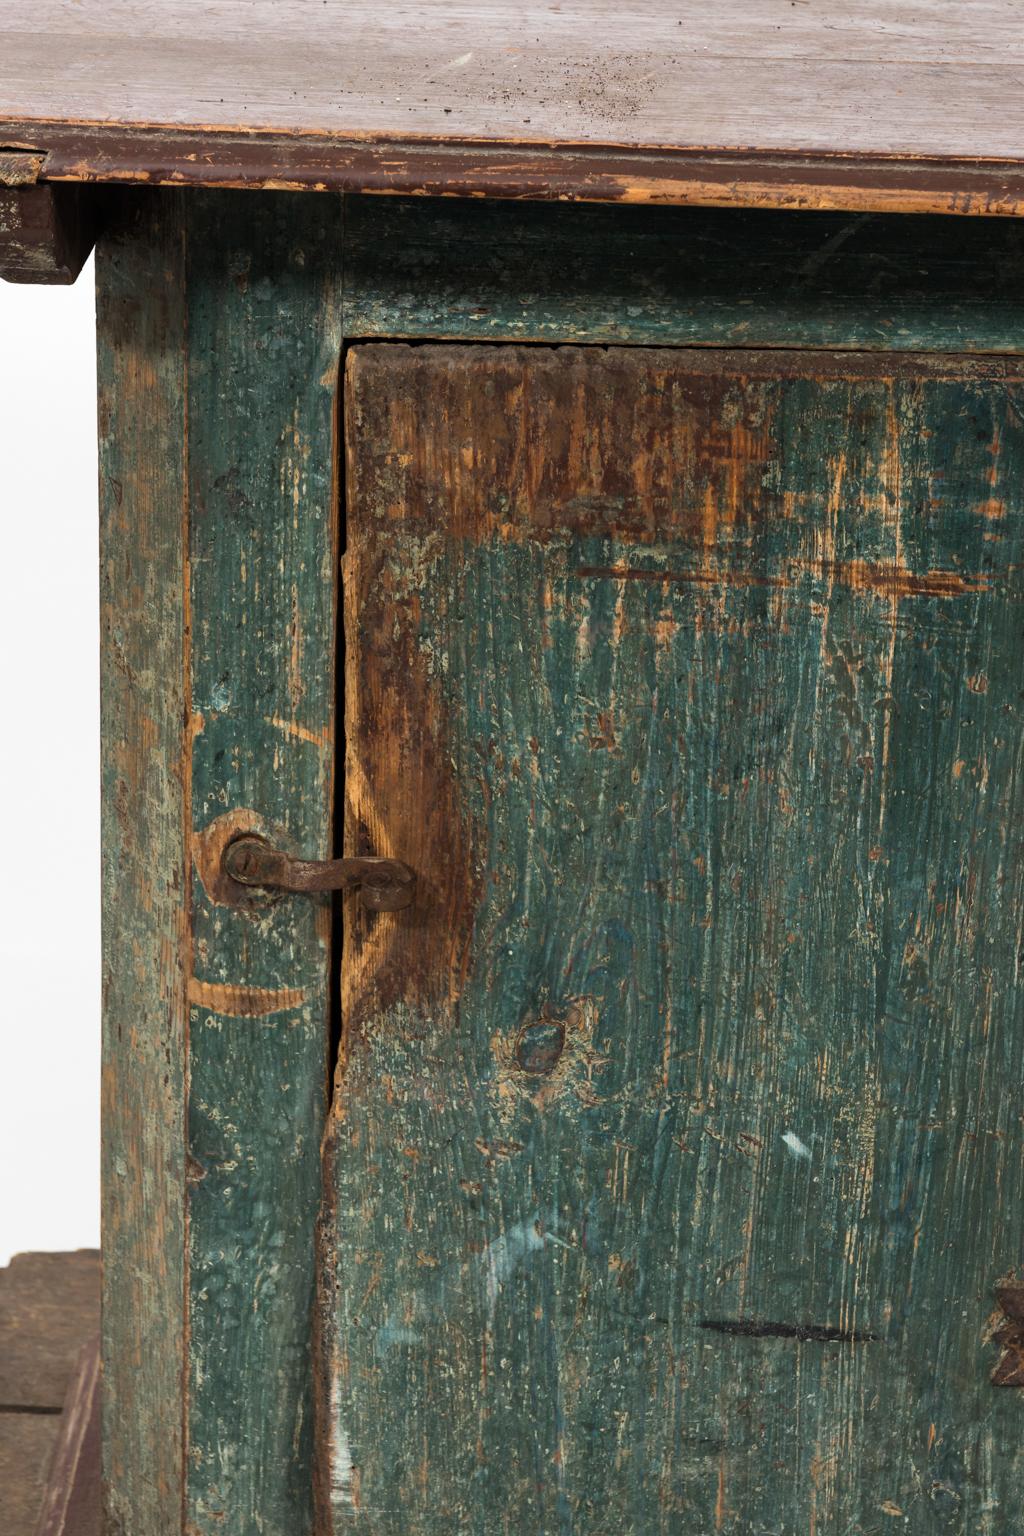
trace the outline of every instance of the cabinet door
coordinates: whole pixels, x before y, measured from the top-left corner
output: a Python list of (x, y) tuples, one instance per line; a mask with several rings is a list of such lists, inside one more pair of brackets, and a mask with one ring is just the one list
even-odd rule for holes
[[(1022, 629), (1024, 622), (1024, 392), (1017, 363), (822, 354), (359, 345), (347, 361), (346, 808), (348, 851), (396, 854), (418, 869), (417, 905), (397, 915), (350, 911), (342, 965), (343, 1038), (325, 1159), (327, 1202), (321, 1252), (330, 1501), (337, 1534), (710, 1533), (1001, 1531), (1024, 1495), (1019, 1396), (993, 1382), (995, 1290), (1022, 1257), (1021, 1015)], [(1001, 1377), (1013, 1379), (1013, 1328), (1004, 1325)]]

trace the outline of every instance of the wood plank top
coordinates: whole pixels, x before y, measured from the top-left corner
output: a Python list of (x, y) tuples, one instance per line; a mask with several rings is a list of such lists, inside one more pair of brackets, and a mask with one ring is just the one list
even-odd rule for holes
[(391, 5), (356, 0), (52, 0), (0, 0), (0, 144), (47, 149), (46, 178), (260, 185), (789, 206), (878, 207), (966, 212), (1019, 212), (1024, 205), (1024, 0), (850, 0), (581, 0), (513, 7), (504, 0), (409, 0)]

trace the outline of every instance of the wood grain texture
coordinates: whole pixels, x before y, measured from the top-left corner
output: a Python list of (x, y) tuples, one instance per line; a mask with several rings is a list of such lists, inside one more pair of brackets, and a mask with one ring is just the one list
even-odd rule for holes
[(333, 1334), (331, 1478), (335, 1532), (521, 1531), (785, 1533), (802, 1530), (1003, 1536), (1022, 1500), (1018, 1397), (992, 1385), (994, 1288), (1022, 1262), (1024, 1145), (1015, 1093), (1024, 1059), (1018, 968), (1024, 874), (1018, 637), (1024, 616), (1024, 375), (1018, 362), (769, 353), (367, 346), (352, 351), (347, 371), (349, 848), (389, 838), (426, 877), (415, 911), (349, 925), (343, 962), (344, 1046), (330, 1131), (325, 1290)]
[[(254, 812), (279, 842), (313, 858), (331, 854), (334, 751), (337, 537), (334, 480), (334, 415), (339, 383), (341, 203), (283, 197), (234, 200), (227, 220), (223, 197), (197, 195), (188, 203), (188, 469), (191, 633), (191, 810), (197, 839), (214, 820)], [(222, 905), (198, 862), (193, 887), (188, 1073), (188, 1396), (186, 1529), (190, 1536), (305, 1536), (312, 1523), (314, 1226), (320, 1199), (320, 1141), (327, 1104), (330, 899), (287, 898), (243, 911)]]
[(310, 1530), (313, 1500), (311, 1334), (320, 1137), (326, 1102), (329, 910), (289, 900), (247, 914), (222, 905), (204, 884), (198, 844), (210, 821), (244, 810), (315, 856), (331, 851), (335, 617), (334, 416), (340, 347), (335, 253), (340, 253), (341, 204), (276, 196), (231, 203), (200, 193), (127, 197), (101, 247), (98, 272), (104, 540), (105, 740), (105, 1444), (109, 1529), (118, 1536), (224, 1536), (261, 1529), (297, 1536)]
[(110, 1536), (180, 1536), (183, 1489), (182, 1343), (185, 1329), (185, 1066), (188, 963), (188, 855), (184, 724), (186, 716), (185, 286), (181, 194), (137, 197), (99, 245), (96, 270), (100, 463), (100, 514), (103, 910), (103, 1446), (106, 1520)]
[(64, 1399), (59, 1426), (34, 1536), (103, 1536), (102, 1519), (100, 1396), (100, 1341), (97, 1333), (82, 1346), (74, 1375)]
[(72, 1253), (33, 1253), (16, 1255), (6, 1269), (0, 1269), (0, 1405), (5, 1409), (60, 1411), (83, 1341), (98, 1325), (100, 1292), (100, 1255), (90, 1249)]
[(35, 1536), (38, 1516), (46, 1485), (47, 1472), (59, 1434), (59, 1414), (15, 1414), (0, 1414), (0, 1488), (3, 1496), (5, 1536)]
[(39, 152), (0, 149), (0, 188), (20, 188), (34, 185), (39, 181), (46, 155)]
[(69, 285), (76, 280), (94, 244), (94, 213), (91, 194), (76, 186), (26, 185), (5, 185), (0, 182), (0, 278), (13, 282)]
[(1024, 210), (1024, 172), (1014, 163), (799, 155), (600, 149), (581, 147), (494, 147), (488, 144), (412, 141), (408, 143), (275, 133), (242, 134), (196, 129), (110, 128), (93, 124), (6, 123), (7, 134), (37, 148), (49, 182), (104, 183), (311, 191), (576, 202), (987, 216), (1019, 216)]
[(1021, 156), (1024, 115), (1018, 81), (1024, 45), (1017, 0), (977, 0), (955, 7), (936, 0), (914, 6), (867, 0), (852, 7), (828, 0), (811, 7), (773, 0), (617, 5), (605, 0), (512, 9), (502, 0), (418, 0), (383, 8), (358, 0), (167, 3), (143, 0), (37, 0), (31, 8), (7, 0), (0, 18), (0, 124), (7, 140), (53, 151), (48, 176), (291, 185), (631, 200), (1019, 212), (1024, 203)]
[[(51, 1473), (69, 1422), (64, 1416), (77, 1399), (82, 1345), (99, 1327), (100, 1269), (98, 1252), (85, 1250), (69, 1253), (34, 1253), (17, 1255), (0, 1274), (0, 1506), (4, 1536), (39, 1536), (44, 1504), (52, 1482)], [(81, 1536), (99, 1536), (99, 1439), (97, 1423), (91, 1449), (92, 1526), (82, 1528)], [(95, 1365), (98, 1358), (95, 1342), (91, 1354)], [(69, 1527), (66, 1536), (80, 1536)]]
[(468, 201), (351, 197), (346, 203), (344, 321), (348, 337), (613, 343), (836, 347), (898, 351), (1017, 352), (1024, 344), (1019, 296), (1024, 284), (1024, 226), (1012, 221), (699, 210), (528, 206)]

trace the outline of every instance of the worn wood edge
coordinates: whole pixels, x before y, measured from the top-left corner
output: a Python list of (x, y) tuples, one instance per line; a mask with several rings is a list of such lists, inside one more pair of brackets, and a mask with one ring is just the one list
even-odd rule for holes
[(184, 685), (187, 635), (184, 470), (184, 272), (180, 200), (166, 195), (136, 202), (98, 249), (97, 276), (101, 545), (101, 701), (103, 732), (103, 1171), (102, 1444), (104, 1519), (108, 1536), (181, 1536), (184, 1492), (183, 1366), (185, 1329), (185, 1061), (189, 970), (186, 706)]
[[(330, 205), (268, 197), (239, 202), (200, 192), (183, 200), (188, 227), (188, 411), (194, 430), (188, 477), (195, 513), (190, 530), (190, 602), (198, 640), (187, 660), (192, 699), (193, 951), (188, 1079), (188, 1293), (185, 1530), (250, 1531), (253, 1519), (297, 1536), (313, 1525), (315, 1363), (309, 1358), (316, 1301), (315, 1252), (320, 1134), (327, 1113), (330, 1035), (327, 949), (309, 950), (314, 930), (330, 944), (330, 912), (325, 904), (287, 903), (290, 961), (271, 988), (237, 947), (244, 931), (229, 920), (213, 937), (204, 897), (217, 901), (201, 846), (215, 807), (220, 821), (286, 823), (299, 848), (324, 857), (331, 852), (334, 759), (334, 664), (338, 514), (334, 467), (341, 330), (341, 199)], [(235, 1234), (205, 1198), (219, 1172), (203, 1144), (203, 1119), (227, 1116), (248, 1140), (238, 1187), (288, 1183), (269, 1129), (282, 1123), (281, 1094), (300, 1075), (311, 1096), (301, 1135), (307, 1153), (297, 1211), (286, 1200), (285, 1241), (270, 1254), (250, 1228), (245, 1251), (224, 1262)], [(225, 595), (251, 618), (261, 614), (274, 636), (285, 636), (300, 610), (294, 586), (314, 549), (319, 577), (306, 576), (324, 609), (315, 624), (300, 625), (282, 666), (266, 675), (266, 655), (253, 645), (234, 655), (229, 640), (211, 650), (203, 637), (213, 614), (223, 619)], [(289, 1085), (252, 1079), (252, 1062), (211, 1050), (207, 1025), (266, 1019), (279, 1042), (320, 1026), (290, 1063)], [(243, 1296), (244, 1308), (263, 1318), (263, 1343), (249, 1336), (247, 1319), (231, 1324), (246, 1346), (232, 1362), (218, 1355), (219, 1317), (201, 1294), (210, 1266), (226, 1283), (220, 1306), (229, 1309), (261, 1269), (281, 1270), (273, 1310), (262, 1293)], [(261, 539), (275, 573), (251, 595), (255, 558), (239, 587), (234, 559), (225, 569), (226, 585), (213, 592), (206, 578), (235, 521), (231, 473), (251, 498), (241, 522)], [(239, 708), (206, 714), (211, 689), (233, 655)], [(216, 716), (231, 733), (241, 730), (239, 764), (222, 771), (211, 738)], [(288, 673), (290, 698), (266, 707), (258, 682)], [(227, 366), (253, 386), (240, 397), (212, 379)], [(324, 770), (314, 789), (286, 789), (314, 771), (314, 758)], [(286, 337), (268, 374), (269, 335)], [(294, 1401), (299, 1413), (282, 1440), (282, 1417)], [(310, 458), (301, 496), (300, 450)], [(224, 813), (221, 794), (245, 802)], [(319, 688), (324, 711), (310, 715)], [(264, 1035), (247, 1025), (242, 1041)]]
[(34, 1536), (39, 1512), (46, 1489), (46, 1475), (53, 1456), (60, 1428), (60, 1412), (17, 1412), (0, 1414), (0, 1489), (2, 1493), (3, 1530), (6, 1536)]
[(1022, 225), (1012, 220), (733, 209), (658, 208), (351, 196), (347, 202), (345, 320), (348, 336), (364, 340), (424, 340), (656, 345), (901, 352), (1007, 354), (1021, 349)]
[[(324, 1118), (319, 1150), (320, 1184), (318, 1211), (314, 1227), (314, 1283), (311, 1320), (312, 1403), (314, 1430), (313, 1494), (313, 1536), (327, 1536), (331, 1529), (331, 1444), (333, 1411), (332, 1386), (334, 1363), (329, 1344), (335, 1285), (332, 1248), (326, 1239), (335, 1218), (336, 1196), (333, 1179), (329, 1175), (334, 1144), (334, 1098), (338, 1061), (340, 982), (345, 914), (342, 907), (331, 926), (329, 1018), (332, 1039), (328, 1054)], [(343, 199), (340, 219), (341, 237), (339, 307), (331, 432), (331, 504), (330, 533), (333, 580), (332, 595), (334, 716), (331, 729), (330, 842), (333, 856), (344, 854), (344, 765), (339, 763), (339, 749), (345, 739), (346, 649), (344, 626), (344, 555), (346, 531), (344, 431), (346, 342), (344, 294), (347, 206)]]
[(79, 184), (5, 184), (0, 176), (0, 277), (11, 282), (69, 285), (76, 280), (95, 243), (96, 218), (95, 195)]
[(472, 354), (482, 368), (499, 349), (510, 357), (517, 355), (536, 368), (558, 368), (566, 351), (593, 352), (596, 366), (613, 367), (618, 355), (628, 352), (655, 367), (672, 365), (665, 352), (684, 352), (688, 374), (713, 378), (737, 376), (753, 379), (802, 378), (812, 363), (815, 379), (868, 380), (892, 378), (953, 381), (978, 379), (1003, 383), (1024, 383), (1024, 353), (1007, 355), (913, 352), (889, 354), (872, 350), (821, 348), (749, 349), (738, 343), (718, 348), (661, 348), (629, 343), (618, 346), (590, 346), (569, 341), (538, 347), (530, 343), (500, 341), (490, 348), (445, 340), (420, 342), (370, 340), (353, 343), (350, 358), (374, 351), (395, 358), (443, 363), (456, 346)]
[(100, 1429), (99, 1422), (100, 1338), (96, 1334), (83, 1345), (76, 1370), (65, 1398), (58, 1437), (36, 1528), (36, 1536), (100, 1536)]
[[(333, 1240), (339, 1203), (335, 1171), (339, 1137), (339, 1089), (345, 1075), (349, 1015), (345, 995), (347, 949), (351, 942), (351, 927), (343, 915), (332, 945), (332, 977), (337, 987), (331, 998), (335, 1012), (336, 1048), (320, 1150), (320, 1202), (315, 1232), (316, 1261), (313, 1318), (313, 1404), (317, 1453), (314, 1465), (314, 1536), (327, 1536), (334, 1531), (333, 1505), (339, 1353), (333, 1324), (338, 1288), (338, 1252)], [(333, 428), (333, 469), (336, 566), (335, 599), (335, 659), (336, 739), (332, 837), (335, 853), (351, 853), (349, 775), (359, 697), (359, 677), (351, 644), (353, 559), (349, 546), (347, 415), (351, 399), (350, 375), (352, 352), (346, 315), (343, 308)], [(349, 227), (343, 211), (343, 252)]]
[(5, 1412), (60, 1412), (84, 1340), (99, 1326), (101, 1272), (99, 1250), (84, 1249), (61, 1252), (27, 1252), (13, 1255), (8, 1266), (0, 1269), (0, 1402)]
[(33, 185), (39, 180), (46, 154), (12, 149), (0, 148), (0, 187), (20, 187)]
[[(338, 1363), (332, 1323), (336, 1304), (337, 1286), (337, 1254), (331, 1239), (335, 1228), (338, 1202), (334, 1166), (337, 1150), (338, 1127), (332, 1091), (329, 1101), (320, 1148), (320, 1205), (314, 1234), (315, 1252), (315, 1283), (312, 1320), (313, 1409), (316, 1452), (313, 1469), (314, 1536), (327, 1536), (332, 1530), (332, 1494), (335, 1424), (335, 1383)], [(335, 969), (340, 967), (342, 956), (335, 954), (332, 961)]]
[(518, 143), (465, 139), (338, 137), (310, 132), (245, 132), (226, 128), (131, 127), (119, 124), (0, 120), (0, 133), (46, 155), (42, 175), (49, 182), (101, 182), (180, 186), (578, 201), (666, 205), (1012, 216), (1024, 214), (1024, 160), (927, 159), (921, 157), (817, 154), (781, 151), (641, 148), (625, 150), (613, 145)]

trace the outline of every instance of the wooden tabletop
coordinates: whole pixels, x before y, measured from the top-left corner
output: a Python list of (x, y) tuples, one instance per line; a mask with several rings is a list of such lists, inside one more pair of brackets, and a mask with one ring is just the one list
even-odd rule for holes
[(0, 0), (0, 144), (47, 150), (46, 179), (142, 181), (812, 207), (861, 207), (1016, 213), (1024, 209), (1024, 0), (571, 0), (547, 4), (486, 0), (36, 0)]

